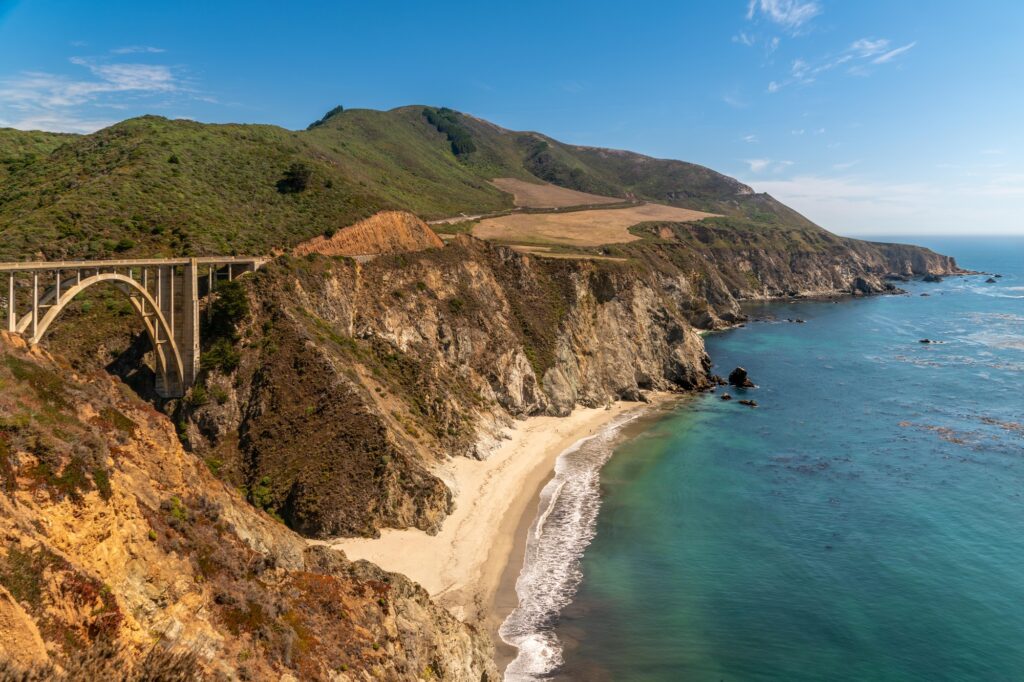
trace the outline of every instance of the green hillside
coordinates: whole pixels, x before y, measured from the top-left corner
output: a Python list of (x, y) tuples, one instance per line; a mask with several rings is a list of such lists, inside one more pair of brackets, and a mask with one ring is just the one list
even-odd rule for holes
[(98, 258), (126, 255), (189, 255), (269, 252), (337, 228), (385, 208), (406, 208), (427, 219), (502, 210), (512, 207), (512, 198), (487, 182), (496, 176), (540, 180), (587, 192), (644, 199), (726, 214), (737, 220), (769, 228), (818, 229), (802, 217), (766, 195), (757, 195), (739, 182), (701, 166), (623, 152), (567, 145), (535, 133), (514, 132), (451, 110), (409, 106), (389, 111), (353, 110), (334, 111), (303, 132), (262, 125), (214, 125), (149, 116), (128, 120), (85, 137), (0, 129), (0, 260), (24, 259), (32, 256)]

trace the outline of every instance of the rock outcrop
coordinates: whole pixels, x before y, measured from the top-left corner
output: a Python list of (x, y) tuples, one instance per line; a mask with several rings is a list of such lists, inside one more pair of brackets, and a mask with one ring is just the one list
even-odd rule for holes
[(404, 211), (382, 211), (366, 219), (338, 230), (332, 234), (315, 237), (296, 246), (292, 255), (302, 256), (314, 253), (330, 256), (374, 256), (384, 254), (417, 251), (444, 246), (442, 240), (421, 220), (411, 213)]
[(205, 392), (223, 398), (183, 407), (189, 442), (202, 457), (217, 462), (225, 478), (300, 531), (310, 536), (372, 535), (384, 526), (414, 526), (433, 533), (450, 510), (450, 492), (430, 471), (438, 460), (452, 456), (484, 457), (510, 419), (533, 414), (567, 415), (575, 405), (601, 406), (617, 398), (640, 400), (644, 391), (706, 388), (708, 361), (699, 336), (654, 272), (615, 262), (540, 259), (464, 236), (442, 249), (380, 257), (368, 263), (319, 256), (285, 259), (267, 266), (247, 283), (253, 313), (243, 326), (240, 366), (230, 377), (212, 371), (204, 378)]
[(432, 603), (425, 591), (403, 577), (322, 547), (314, 547), (217, 480), (198, 459), (183, 450), (169, 419), (103, 372), (79, 375), (60, 359), (26, 347), (21, 339), (0, 333), (0, 478), (4, 494), (0, 496), (0, 625), (3, 657), (11, 657), (3, 671), (49, 664), (79, 670), (94, 648), (112, 644), (142, 666), (153, 649), (185, 652), (198, 678), (335, 680), (396, 679), (497, 680), (489, 638)]
[(376, 535), (382, 527), (415, 527), (435, 533), (451, 509), (451, 492), (433, 473), (439, 461), (452, 456), (485, 457), (510, 419), (537, 414), (566, 415), (577, 405), (600, 406), (614, 399), (642, 400), (645, 390), (702, 390), (714, 383), (698, 330), (720, 328), (743, 318), (738, 305), (744, 299), (779, 296), (872, 294), (892, 290), (885, 275), (923, 268), (943, 273), (957, 268), (950, 259), (921, 250), (842, 239), (825, 233), (824, 242), (739, 240), (735, 231), (702, 224), (668, 225), (668, 236), (621, 245), (628, 261), (540, 258), (461, 234), (443, 248), (383, 255), (366, 262), (317, 255), (283, 258), (265, 267), (246, 283), (252, 314), (243, 326), (238, 367), (229, 375), (209, 370), (199, 384), (218, 400), (186, 401), (178, 417), (193, 448), (258, 505), (280, 516), (292, 528), (310, 537)]
[(747, 370), (742, 367), (735, 367), (730, 373), (728, 377), (728, 383), (733, 386), (744, 388), (752, 388), (756, 385), (749, 379)]

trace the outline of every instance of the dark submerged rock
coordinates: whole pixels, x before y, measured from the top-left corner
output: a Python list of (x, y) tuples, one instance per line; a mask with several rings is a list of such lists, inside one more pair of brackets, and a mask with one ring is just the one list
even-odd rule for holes
[(939, 275), (934, 274), (930, 273), (923, 277), (923, 282), (935, 283), (942, 282), (943, 278)]
[(986, 283), (997, 283), (997, 281), (995, 278), (991, 277), (990, 277), (985, 280)]
[(740, 404), (747, 406), (756, 408), (758, 405), (756, 401), (752, 400), (740, 400), (739, 403)]
[(723, 393), (720, 397), (721, 400), (726, 401), (732, 400), (732, 396), (728, 393)]
[(729, 373), (728, 382), (729, 384), (737, 387), (748, 388), (754, 388), (755, 384), (749, 379), (747, 371), (741, 367), (737, 367)]

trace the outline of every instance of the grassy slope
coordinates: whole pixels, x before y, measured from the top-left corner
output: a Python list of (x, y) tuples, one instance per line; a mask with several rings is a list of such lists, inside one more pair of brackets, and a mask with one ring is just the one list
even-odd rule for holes
[[(567, 145), (534, 133), (513, 132), (469, 116), (458, 116), (477, 150), (457, 158), (445, 136), (426, 121), (419, 105), (387, 111), (348, 110), (305, 132), (263, 125), (213, 125), (154, 117), (131, 119), (86, 137), (0, 130), (0, 260), (19, 259), (35, 256), (99, 258), (120, 255), (151, 255), (268, 252), (350, 223), (383, 208), (405, 208), (427, 219), (466, 213), (481, 213), (511, 208), (513, 199), (487, 182), (494, 177), (538, 178), (577, 190), (624, 197), (629, 196), (725, 214), (739, 229), (820, 233), (820, 228), (768, 196), (755, 194), (739, 182), (701, 166), (629, 153)], [(308, 188), (301, 193), (281, 194), (276, 187), (286, 168), (299, 161), (313, 170)]]

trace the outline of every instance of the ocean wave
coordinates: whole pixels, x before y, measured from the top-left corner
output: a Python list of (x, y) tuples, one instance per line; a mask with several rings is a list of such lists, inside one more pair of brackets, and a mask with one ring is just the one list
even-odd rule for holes
[(518, 649), (518, 655), (505, 671), (505, 682), (522, 682), (539, 679), (550, 674), (562, 664), (562, 646), (554, 632), (560, 612), (571, 602), (582, 577), (578, 563), (594, 536), (597, 517), (601, 502), (599, 484), (600, 471), (613, 452), (616, 437), (622, 426), (636, 418), (636, 414), (619, 417), (597, 434), (578, 441), (558, 457), (554, 476), (541, 492), (537, 516), (528, 535), (524, 564), (516, 584), (518, 605), (498, 629), (502, 640)]

